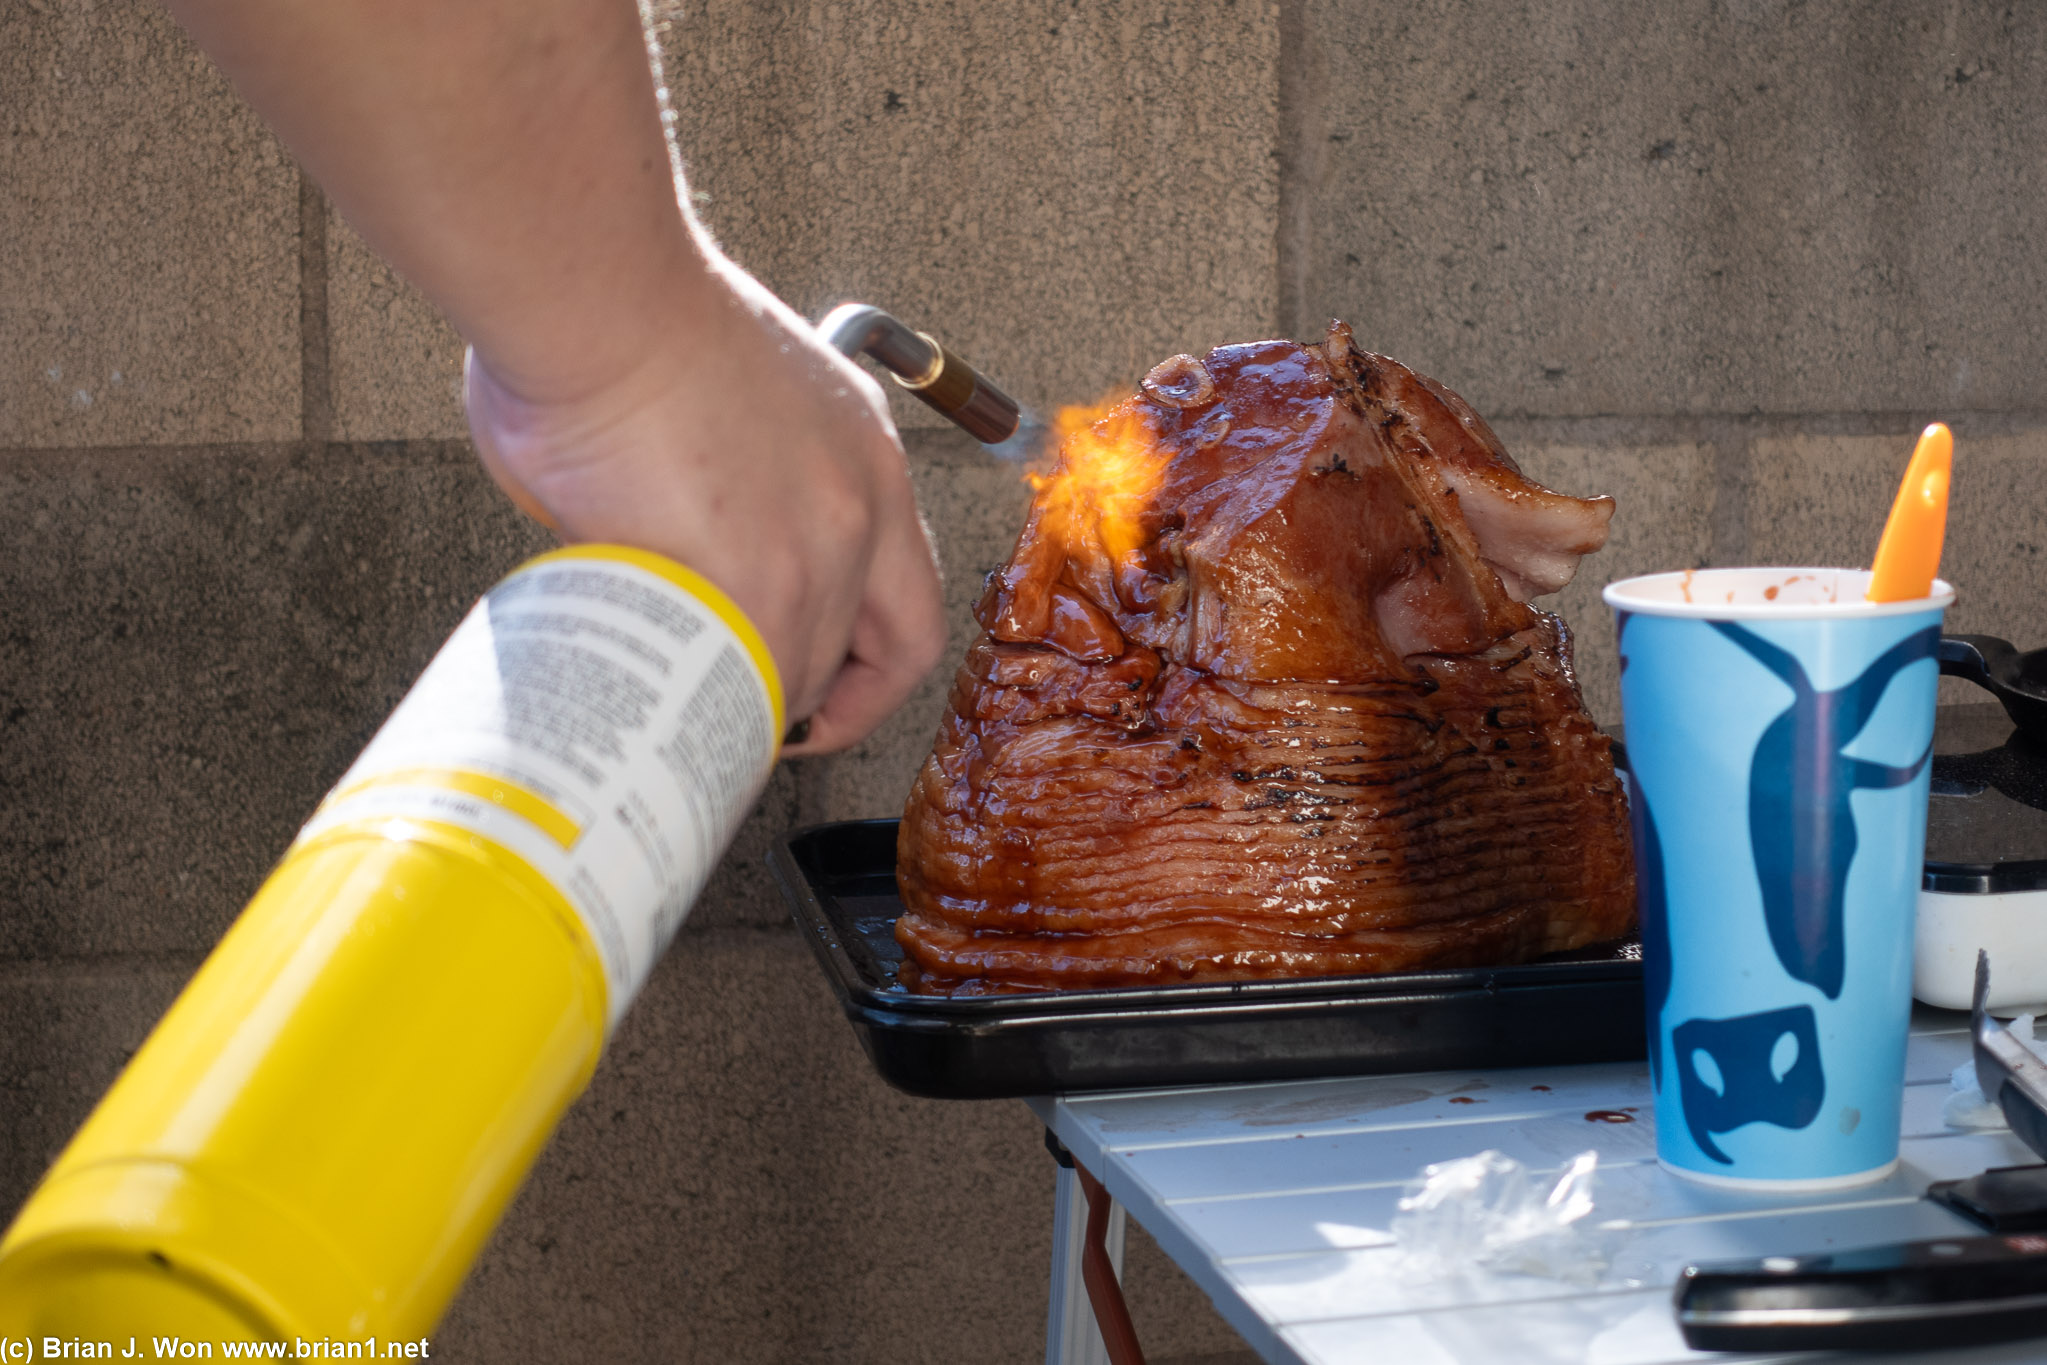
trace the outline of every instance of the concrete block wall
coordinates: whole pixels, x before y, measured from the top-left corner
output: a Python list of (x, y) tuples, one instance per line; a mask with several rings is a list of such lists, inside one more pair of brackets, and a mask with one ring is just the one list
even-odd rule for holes
[[(658, 7), (697, 209), (731, 252), (806, 312), (864, 296), (940, 333), (1039, 408), (1096, 398), (1169, 353), (1349, 319), (1361, 338), (1463, 391), (1538, 478), (1620, 499), (1613, 542), (1562, 595), (1595, 711), (1618, 718), (1612, 651), (1598, 585), (1627, 573), (1712, 562), (1864, 560), (1918, 424), (1941, 416), (1960, 440), (1947, 571), (1963, 593), (1952, 624), (2047, 644), (2047, 324), (2042, 323), (2046, 16), (2025, 5), (1686, 1), (1666, 6), (1343, 0), (701, 3)], [(348, 229), (178, 31), (145, 0), (0, 0), (0, 868), (0, 1217), (10, 1212), (476, 592), (547, 540), (493, 492), (469, 454), (456, 391), (460, 342)], [(893, 814), (930, 738), (944, 676), (853, 753), (784, 766), (437, 1337), (454, 1360), (1029, 1361), (1041, 1353), (1052, 1168), (1021, 1105), (912, 1101), (875, 1082), (760, 867), (768, 842), (801, 821)], [(1015, 475), (911, 404), (898, 409), (918, 491), (943, 548), (957, 646), (982, 572), (1005, 556), (1024, 501)], [(1137, 1235), (1128, 1279), (1153, 1359), (1224, 1362), (1240, 1349), (1194, 1289)]]

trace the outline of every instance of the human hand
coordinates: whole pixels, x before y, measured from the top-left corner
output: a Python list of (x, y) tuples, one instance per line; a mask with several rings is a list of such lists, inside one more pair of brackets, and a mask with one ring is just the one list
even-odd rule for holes
[(914, 503), (904, 456), (878, 385), (817, 338), (809, 325), (736, 267), (710, 256), (703, 279), (686, 283), (671, 312), (676, 322), (644, 347), (624, 373), (565, 386), (499, 374), (488, 357), (471, 350), (465, 369), (470, 426), (484, 464), (516, 503), (569, 540), (623, 543), (660, 552), (703, 574), (728, 594), (756, 624), (779, 665), (791, 720), (810, 719), (808, 736), (783, 752), (800, 755), (842, 749), (866, 735), (903, 701), (941, 655), (946, 637), (933, 547)]
[(471, 428), (486, 465), (519, 504), (573, 541), (611, 540), (662, 552), (705, 574), (748, 612), (777, 660), (791, 717), (813, 721), (800, 753), (842, 748), (874, 728), (936, 660), (944, 640), (934, 559), (911, 496), (903, 456), (876, 387), (766, 291), (719, 255), (685, 213), (638, 12), (617, 0), (559, 0), (522, 8), (514, 24), (494, 5), (276, 4), (255, 0), (172, 0), (182, 20), (235, 78), (376, 249), (413, 281), (473, 344), (466, 375)]

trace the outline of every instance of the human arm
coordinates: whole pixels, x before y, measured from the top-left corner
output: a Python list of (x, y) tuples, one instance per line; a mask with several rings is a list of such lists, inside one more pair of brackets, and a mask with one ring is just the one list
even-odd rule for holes
[(619, 540), (685, 561), (728, 592), (759, 626), (782, 671), (792, 717), (814, 717), (807, 752), (854, 742), (896, 707), (936, 659), (944, 639), (935, 566), (880, 391), (764, 289), (720, 255), (687, 215), (663, 134), (642, 25), (627, 0), (529, 0), (507, 5), (399, 0), (170, 0), (180, 19), (287, 142), (363, 236), (437, 304), (470, 343), (466, 388), (472, 430), (486, 466), (519, 504), (572, 540)]

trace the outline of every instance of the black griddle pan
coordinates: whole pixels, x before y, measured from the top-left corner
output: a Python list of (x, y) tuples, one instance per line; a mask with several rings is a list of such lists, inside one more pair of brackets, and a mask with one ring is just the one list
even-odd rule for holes
[(891, 929), (903, 909), (894, 878), (896, 820), (822, 824), (789, 835), (770, 852), (770, 865), (865, 1051), (885, 1080), (907, 1093), (934, 1098), (995, 1098), (1078, 1091), (1265, 1081), (1323, 1076), (1639, 1060), (1646, 1056), (1642, 975), (1637, 944), (1615, 945), (1517, 966), (1288, 981), (1264, 981), (962, 998), (913, 996), (894, 981), (901, 955)]

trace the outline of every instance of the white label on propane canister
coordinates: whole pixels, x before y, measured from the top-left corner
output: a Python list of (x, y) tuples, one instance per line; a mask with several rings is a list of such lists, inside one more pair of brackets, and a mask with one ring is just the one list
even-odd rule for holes
[(541, 558), (515, 571), (476, 605), (299, 836), (301, 843), (341, 824), (421, 819), (465, 829), (519, 855), (559, 890), (587, 926), (606, 971), (610, 1021), (615, 1024), (672, 938), (772, 767), (778, 745), (779, 703), (767, 654), (742, 616), (709, 585), (659, 557), (610, 547), (578, 547)]

